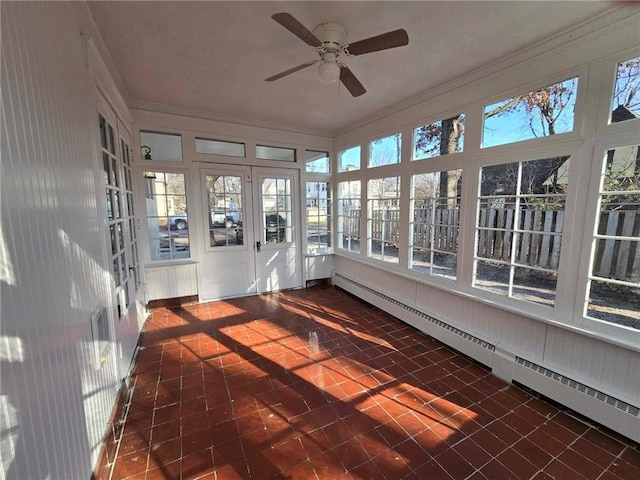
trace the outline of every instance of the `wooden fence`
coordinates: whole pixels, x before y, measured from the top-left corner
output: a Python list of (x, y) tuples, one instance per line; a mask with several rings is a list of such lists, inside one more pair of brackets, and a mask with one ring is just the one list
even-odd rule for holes
[[(558, 269), (564, 223), (564, 210), (522, 209), (519, 214), (519, 236), (514, 236), (515, 209), (505, 208), (480, 209), (477, 254), (480, 258), (510, 261), (513, 248), (516, 262), (521, 265), (554, 270)], [(597, 242), (593, 274), (601, 277), (636, 282), (640, 279), (640, 241), (629, 240), (640, 236), (640, 211), (628, 210), (602, 212), (599, 234), (629, 238), (625, 240), (602, 239)], [(458, 235), (459, 213), (458, 209), (424, 207), (415, 209), (413, 246), (436, 251), (456, 253), (458, 246)], [(372, 212), (371, 233), (372, 238), (398, 244), (399, 210), (376, 210)], [(360, 210), (351, 210), (345, 224), (345, 232), (360, 232)], [(432, 233), (430, 229), (431, 225), (436, 225)]]

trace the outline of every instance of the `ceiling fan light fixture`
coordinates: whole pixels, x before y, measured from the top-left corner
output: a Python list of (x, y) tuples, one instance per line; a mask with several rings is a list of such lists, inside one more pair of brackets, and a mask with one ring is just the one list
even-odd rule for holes
[(326, 83), (333, 83), (337, 82), (340, 76), (340, 66), (335, 62), (327, 61), (323, 61), (319, 68), (319, 75), (321, 80)]

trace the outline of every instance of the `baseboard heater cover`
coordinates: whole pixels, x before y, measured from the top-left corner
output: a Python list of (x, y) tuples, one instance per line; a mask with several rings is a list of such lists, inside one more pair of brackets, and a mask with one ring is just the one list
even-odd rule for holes
[[(554, 400), (635, 441), (640, 443), (640, 408), (545, 367), (515, 355), (514, 366), (518, 367), (513, 373), (514, 380)], [(422, 319), (439, 328), (424, 333), (431, 335), (449, 345), (438, 332), (452, 334), (448, 339), (457, 338), (465, 340), (483, 348), (474, 350), (476, 354), (483, 351), (493, 356), (497, 354), (495, 345), (490, 343), (449, 324), (433, 317), (413, 307), (339, 273), (334, 272), (335, 284), (357, 295), (356, 290), (365, 293), (362, 298), (366, 301), (369, 295), (381, 300), (373, 304), (415, 327), (415, 322), (410, 321), (411, 316)], [(482, 359), (469, 352), (472, 358), (492, 367), (492, 360)], [(457, 345), (451, 345), (466, 354), (468, 350)]]
[(637, 418), (640, 418), (640, 408), (584, 384), (540, 365), (520, 357), (516, 357), (516, 363), (532, 370), (561, 384), (578, 391), (586, 395), (616, 408)]

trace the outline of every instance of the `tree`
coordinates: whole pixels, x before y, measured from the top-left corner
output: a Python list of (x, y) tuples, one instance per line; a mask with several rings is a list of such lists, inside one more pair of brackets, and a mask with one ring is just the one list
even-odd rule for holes
[(614, 89), (613, 101), (612, 105), (614, 112), (620, 105), (631, 112), (636, 113), (640, 108), (640, 57), (637, 57), (618, 63), (616, 81)]

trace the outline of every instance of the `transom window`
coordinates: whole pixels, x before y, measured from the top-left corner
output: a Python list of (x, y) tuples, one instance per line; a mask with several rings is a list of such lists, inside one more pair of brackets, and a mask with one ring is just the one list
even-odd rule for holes
[(611, 123), (621, 122), (640, 118), (640, 57), (635, 57), (619, 63), (617, 67), (612, 106)]
[(484, 108), (484, 119), (482, 147), (488, 147), (507, 144), (524, 140), (564, 133), (573, 131), (574, 112), (578, 86), (578, 77), (571, 79), (489, 105)]
[(233, 142), (200, 138), (195, 138), (195, 149), (197, 153), (217, 155), (239, 157), (245, 157), (245, 143)]
[(349, 171), (360, 170), (361, 162), (361, 147), (358, 145), (339, 152), (337, 156), (338, 162), (338, 172), (345, 172)]
[(181, 135), (161, 132), (140, 131), (140, 140), (142, 160), (164, 162), (183, 162), (182, 149), (182, 140)]
[(368, 167), (375, 167), (399, 163), (401, 156), (401, 151), (402, 137), (400, 133), (382, 138), (370, 142), (369, 149), (369, 158)]
[(465, 114), (459, 114), (444, 120), (424, 125), (414, 129), (414, 147), (412, 159), (417, 160), (435, 157), (464, 151), (464, 130)]

